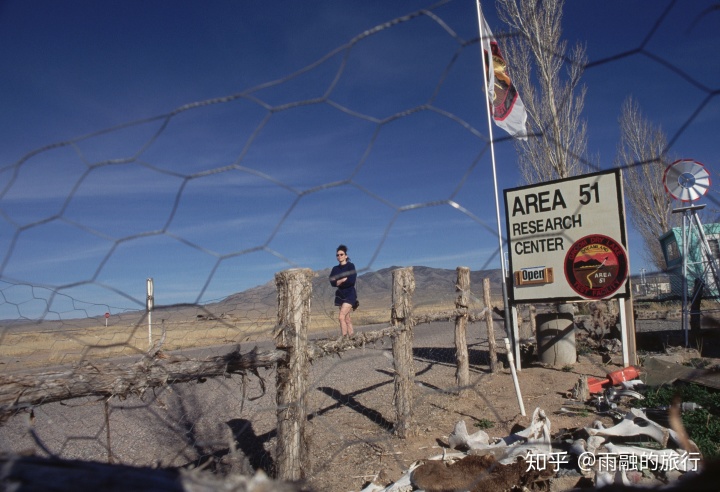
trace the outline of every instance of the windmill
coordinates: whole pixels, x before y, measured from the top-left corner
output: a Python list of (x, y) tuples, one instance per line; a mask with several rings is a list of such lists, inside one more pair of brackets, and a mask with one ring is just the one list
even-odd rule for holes
[[(705, 286), (710, 287), (708, 276), (712, 275), (713, 286), (716, 291), (720, 285), (720, 278), (717, 260), (711, 249), (699, 216), (697, 212), (706, 206), (703, 204), (683, 206), (673, 209), (673, 213), (682, 213), (682, 320), (685, 337), (686, 347), (688, 343), (688, 275), (690, 263), (690, 248), (689, 241), (697, 237), (694, 246), (700, 248), (700, 256), (701, 274), (695, 279), (697, 283), (693, 289), (693, 298), (690, 305), (698, 305)], [(664, 187), (671, 197), (683, 203), (695, 202), (708, 192), (711, 182), (709, 173), (703, 164), (689, 159), (682, 159), (674, 162), (667, 167), (663, 176)]]

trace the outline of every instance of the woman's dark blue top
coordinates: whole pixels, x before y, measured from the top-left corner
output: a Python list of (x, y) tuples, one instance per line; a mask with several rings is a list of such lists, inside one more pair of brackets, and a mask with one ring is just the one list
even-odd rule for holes
[[(338, 287), (335, 293), (335, 306), (340, 306), (344, 303), (354, 304), (357, 299), (357, 295), (355, 285), (357, 275), (355, 265), (349, 261), (344, 265), (337, 265), (333, 267), (329, 277), (330, 283), (333, 287)], [(336, 281), (342, 278), (346, 278), (347, 280), (338, 286)]]

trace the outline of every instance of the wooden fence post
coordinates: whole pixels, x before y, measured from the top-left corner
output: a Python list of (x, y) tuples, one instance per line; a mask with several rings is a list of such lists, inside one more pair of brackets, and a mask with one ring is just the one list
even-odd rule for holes
[(528, 309), (529, 314), (530, 330), (530, 337), (534, 337), (537, 342), (536, 319), (537, 310), (535, 305), (530, 305)]
[(392, 345), (395, 374), (394, 379), (394, 402), (396, 414), (394, 433), (401, 438), (407, 438), (414, 434), (411, 424), (412, 412), (412, 386), (414, 382), (415, 374), (412, 348), (412, 298), (415, 288), (414, 274), (412, 266), (395, 270), (393, 272), (391, 323), (393, 327), (403, 328), (392, 336)]
[(456, 290), (458, 293), (455, 304), (457, 311), (464, 311), (464, 314), (456, 316), (455, 321), (455, 341), (457, 366), (456, 373), (456, 382), (461, 396), (467, 396), (469, 392), (469, 358), (467, 344), (467, 329), (470, 285), (470, 269), (467, 267), (456, 267), (457, 275)]
[(304, 478), (308, 463), (308, 453), (305, 432), (307, 410), (306, 399), (309, 371), (307, 330), (309, 326), (313, 271), (309, 269), (291, 269), (275, 274), (277, 291), (278, 311), (275, 338), (277, 348), (286, 351), (288, 358), (278, 363), (276, 380), (277, 388), (277, 442), (276, 453), (277, 479), (295, 481)]
[[(494, 324), (492, 316), (492, 311), (490, 289), (490, 280), (487, 278), (483, 278), (483, 297), (485, 306), (487, 309), (485, 316), (488, 336), (490, 371), (494, 373), (498, 371), (497, 362), (497, 356), (496, 343), (494, 331)], [(505, 313), (506, 317), (510, 315), (510, 313)]]

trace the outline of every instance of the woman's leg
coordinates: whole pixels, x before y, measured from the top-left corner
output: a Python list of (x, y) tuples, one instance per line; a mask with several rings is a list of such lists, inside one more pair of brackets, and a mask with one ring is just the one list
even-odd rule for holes
[(352, 336), (354, 333), (351, 318), (352, 306), (348, 303), (344, 303), (340, 306), (339, 315), (339, 319), (341, 331), (342, 335)]

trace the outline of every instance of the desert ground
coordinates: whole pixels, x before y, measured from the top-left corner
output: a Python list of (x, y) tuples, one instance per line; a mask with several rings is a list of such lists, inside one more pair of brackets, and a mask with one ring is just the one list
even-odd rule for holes
[[(621, 367), (614, 358), (596, 351), (581, 351), (577, 363), (560, 367), (549, 367), (529, 358), (518, 373), (519, 399), (504, 351), (502, 321), (495, 319), (500, 368), (493, 374), (489, 368), (487, 332), (482, 322), (468, 325), (471, 380), (469, 395), (457, 394), (453, 322), (422, 323), (414, 328), (414, 355), (416, 378), (413, 406), (413, 436), (404, 440), (393, 435), (393, 365), (389, 340), (313, 361), (307, 398), (309, 411), (307, 432), (310, 467), (306, 470), (305, 487), (317, 491), (359, 491), (370, 482), (385, 486), (399, 479), (412, 463), (448, 452), (448, 437), (457, 422), (464, 421), (470, 433), (482, 427), (492, 437), (504, 437), (519, 427), (527, 426), (535, 409), (543, 409), (551, 423), (553, 437), (592, 425), (597, 419), (612, 426), (612, 417), (591, 411), (567, 411), (569, 392), (582, 376), (602, 377)], [(26, 412), (13, 416), (0, 429), (0, 452), (26, 453), (145, 466), (180, 467), (203, 466), (220, 474), (264, 469), (272, 475), (274, 464), (276, 412), (273, 370), (261, 370), (256, 374), (172, 385), (149, 392), (141, 398), (99, 400), (88, 398), (37, 406), (30, 421)], [(203, 336), (226, 337), (236, 343), (210, 345), (201, 351), (182, 346), (168, 351), (168, 355), (193, 356), (217, 355), (238, 346), (231, 325), (211, 313), (195, 320), (215, 327), (198, 332)], [(653, 350), (683, 339), (678, 320), (638, 320), (637, 333), (655, 332)], [(113, 356), (121, 363), (131, 363), (140, 356), (148, 335), (143, 323), (136, 323), (137, 348)], [(551, 480), (551, 490), (566, 490), (577, 485), (582, 476), (572, 475)], [(314, 331), (313, 338), (331, 338), (337, 336), (330, 317), (327, 326)], [(272, 343), (251, 336), (241, 349), (272, 347)], [(17, 371), (24, 358), (5, 354), (5, 368)], [(104, 346), (128, 349), (128, 340), (107, 339)], [(25, 358), (31, 370), (40, 370), (37, 354)], [(87, 345), (86, 331), (72, 338)], [(366, 325), (358, 330), (372, 330), (376, 325)], [(24, 336), (34, 336), (28, 328)], [(81, 358), (90, 355), (80, 350)]]

